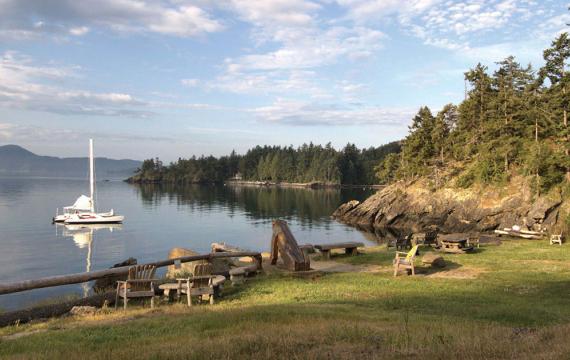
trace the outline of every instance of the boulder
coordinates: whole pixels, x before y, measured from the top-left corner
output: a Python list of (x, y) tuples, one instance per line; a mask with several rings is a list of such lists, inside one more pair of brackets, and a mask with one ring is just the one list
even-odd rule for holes
[(93, 306), (73, 306), (69, 312), (69, 314), (77, 316), (93, 315), (97, 312), (97, 308)]
[(352, 200), (342, 205), (333, 213), (333, 216), (338, 217), (344, 216), (344, 215), (352, 210), (360, 204), (360, 202), (356, 200)]
[(442, 268), (446, 266), (446, 263), (443, 257), (440, 255), (431, 252), (426, 254), (422, 257), (422, 263), (426, 265), (430, 265), (432, 267)]
[[(181, 263), (179, 269), (174, 265), (168, 266), (167, 271), (166, 278), (176, 278), (180, 274), (190, 274), (196, 264), (205, 263), (209, 262), (206, 260), (198, 260), (189, 262)], [(213, 269), (213, 274), (220, 275), (228, 274), (230, 267), (231, 263), (232, 263), (231, 259), (225, 259), (221, 258), (219, 259), (215, 259), (212, 261)], [(179, 257), (201, 255), (196, 252), (189, 249), (179, 248), (174, 248), (169, 251), (168, 259), (178, 258)]]
[(528, 212), (526, 218), (526, 224), (531, 227), (537, 224), (542, 224), (549, 214), (557, 210), (558, 206), (563, 202), (560, 197), (553, 198), (541, 197), (537, 201), (533, 203)]

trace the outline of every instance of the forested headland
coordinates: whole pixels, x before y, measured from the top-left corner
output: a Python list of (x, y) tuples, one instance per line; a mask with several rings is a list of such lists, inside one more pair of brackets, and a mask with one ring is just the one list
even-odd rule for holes
[(568, 124), (568, 110), (570, 102), (570, 73), (567, 68), (570, 52), (570, 38), (566, 32), (557, 37), (543, 53), (544, 65), (536, 70), (531, 64), (521, 65), (513, 55), (497, 63), (493, 71), (480, 63), (465, 73), (465, 100), (458, 104), (448, 104), (435, 114), (426, 106), (420, 108), (409, 127), (409, 134), (402, 141), (390, 143), (376, 148), (359, 149), (352, 143), (337, 151), (330, 145), (305, 144), (299, 147), (258, 146), (241, 155), (234, 153), (223, 157), (206, 156), (181, 159), (166, 166), (158, 159), (145, 160), (140, 169), (128, 180), (135, 182), (193, 183), (222, 182), (237, 175), (244, 180), (259, 181), (337, 184), (387, 184), (400, 180), (412, 180), (423, 176), (437, 186), (453, 180), (455, 186), (467, 188), (474, 184), (504, 184), (514, 175), (528, 176), (537, 193), (547, 191), (557, 185), (570, 180), (570, 134)]
[(151, 159), (145, 160), (134, 176), (127, 181), (138, 183), (166, 183), (175, 184), (210, 183), (220, 183), (232, 178), (250, 181), (286, 182), (295, 183), (307, 183), (316, 182), (327, 185), (335, 185), (376, 184), (375, 168), (389, 153), (397, 153), (401, 150), (399, 142), (393, 142), (382, 146), (359, 149), (353, 144), (347, 144), (342, 150), (336, 150), (330, 143), (324, 146), (311, 144), (304, 144), (296, 149), (292, 146), (285, 147), (277, 146), (257, 146), (240, 155), (233, 152), (227, 156), (216, 157), (210, 156), (192, 157), (188, 159), (181, 159), (168, 165), (164, 165), (159, 159)]
[[(512, 55), (497, 63), (496, 69), (491, 72), (486, 65), (479, 64), (465, 73), (466, 88), (465, 99), (459, 105), (449, 104), (435, 114), (427, 107), (420, 108), (409, 127), (409, 134), (402, 142), (401, 153), (389, 154), (378, 167), (378, 179), (382, 183), (426, 177), (436, 186), (453, 179), (458, 187), (468, 188), (475, 183), (486, 184), (505, 184), (513, 175), (527, 176), (536, 192), (545, 191), (570, 179), (570, 171), (568, 114), (570, 85), (570, 73), (567, 68), (570, 55), (570, 39), (567, 33), (563, 33), (543, 52), (544, 66), (535, 70), (531, 64), (522, 66)], [(445, 172), (448, 176), (440, 176)]]

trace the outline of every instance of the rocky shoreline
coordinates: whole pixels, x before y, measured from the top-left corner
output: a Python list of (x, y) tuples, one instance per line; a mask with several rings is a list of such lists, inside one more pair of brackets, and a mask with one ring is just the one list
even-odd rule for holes
[(470, 189), (443, 188), (434, 191), (420, 181), (413, 183), (399, 183), (388, 186), (362, 202), (354, 200), (343, 204), (332, 214), (333, 218), (345, 223), (363, 228), (372, 229), (392, 228), (406, 231), (421, 232), (435, 225), (444, 233), (479, 232), (487, 232), (516, 225), (526, 226), (530, 229), (547, 230), (562, 226), (559, 214), (568, 205), (563, 200), (561, 194), (555, 192), (535, 199), (530, 190), (522, 181), (514, 182), (505, 188), (499, 189), (484, 188)]

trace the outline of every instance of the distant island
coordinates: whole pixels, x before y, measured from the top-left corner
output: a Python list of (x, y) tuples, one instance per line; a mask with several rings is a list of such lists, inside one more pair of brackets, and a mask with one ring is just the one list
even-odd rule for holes
[[(0, 147), (0, 176), (7, 177), (17, 177), (21, 176), (30, 177), (87, 178), (88, 174), (88, 161), (86, 157), (63, 158), (37, 155), (17, 145), (5, 145)], [(110, 159), (103, 157), (97, 157), (95, 160), (96, 172), (98, 179), (123, 179), (133, 174), (141, 165), (141, 161), (125, 159), (119, 160)]]

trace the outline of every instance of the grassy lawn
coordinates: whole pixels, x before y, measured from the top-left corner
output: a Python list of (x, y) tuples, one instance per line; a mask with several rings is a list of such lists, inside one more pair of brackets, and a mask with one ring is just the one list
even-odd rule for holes
[(153, 310), (136, 306), (127, 312), (109, 310), (93, 316), (63, 318), (35, 324), (0, 329), (0, 358), (90, 358), (97, 359), (120, 358), (270, 358), (274, 359), (395, 358), (477, 359), (489, 358), (545, 359), (570, 357), (570, 345), (564, 336), (570, 329), (570, 246), (549, 246), (546, 241), (507, 240), (500, 245), (483, 245), (475, 254), (443, 255), (450, 266), (440, 271), (428, 271), (416, 276), (392, 276), (393, 250), (387, 251), (385, 247), (367, 248), (365, 254), (355, 257), (336, 256), (334, 260), (351, 265), (360, 272), (317, 274), (303, 278), (275, 272), (258, 277), (239, 287), (226, 287), (224, 297), (215, 305), (196, 306), (190, 309), (182, 305), (162, 305)]

